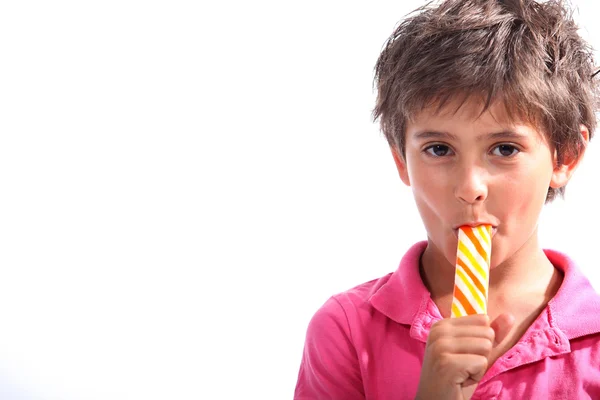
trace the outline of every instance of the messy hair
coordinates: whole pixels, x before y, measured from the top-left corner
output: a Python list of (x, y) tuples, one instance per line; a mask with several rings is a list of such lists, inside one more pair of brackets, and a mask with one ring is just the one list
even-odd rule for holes
[[(591, 48), (580, 36), (572, 16), (573, 12), (563, 0), (550, 0), (543, 2), (532, 0), (447, 0), (435, 3), (431, 2), (408, 15), (397, 27), (386, 43), (376, 64), (374, 83), (377, 89), (377, 99), (373, 114), (374, 120), (379, 119), (381, 129), (390, 145), (405, 157), (405, 130), (407, 122), (425, 107), (436, 105), (438, 111), (451, 100), (457, 99), (463, 104), (472, 97), (481, 102), (483, 114), (494, 102), (502, 103), (510, 119), (529, 122), (543, 131), (552, 149), (556, 151), (558, 165), (563, 163), (565, 155), (578, 157), (585, 145), (580, 132), (580, 123), (587, 127), (591, 138), (596, 126), (595, 112), (598, 105), (598, 90), (594, 74), (593, 52)], [(557, 189), (549, 188), (546, 201), (552, 201), (558, 194), (564, 196), (564, 187)]]

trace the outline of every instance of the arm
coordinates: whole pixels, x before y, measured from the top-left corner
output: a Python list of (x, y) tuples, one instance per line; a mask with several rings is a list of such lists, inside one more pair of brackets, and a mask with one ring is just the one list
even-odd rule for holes
[(310, 321), (307, 332), (304, 351), (294, 397), (295, 400), (313, 400), (317, 399), (364, 400), (365, 398), (358, 359), (354, 345), (353, 345), (345, 312), (339, 302), (333, 296), (319, 309)]

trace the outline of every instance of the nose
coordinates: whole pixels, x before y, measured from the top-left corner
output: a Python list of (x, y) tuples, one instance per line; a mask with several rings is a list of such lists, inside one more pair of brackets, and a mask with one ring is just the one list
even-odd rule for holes
[(461, 167), (461, 171), (456, 174), (455, 196), (462, 202), (468, 204), (473, 204), (484, 201), (487, 197), (488, 193), (487, 179), (486, 177), (487, 173), (484, 169), (477, 166), (470, 165)]

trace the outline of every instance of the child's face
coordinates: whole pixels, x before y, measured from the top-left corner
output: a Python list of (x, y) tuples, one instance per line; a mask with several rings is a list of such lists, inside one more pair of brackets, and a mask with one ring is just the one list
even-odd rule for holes
[(420, 113), (414, 121), (408, 123), (406, 130), (406, 157), (404, 162), (395, 152), (395, 158), (402, 180), (411, 187), (429, 238), (451, 265), (455, 263), (457, 240), (457, 228), (462, 225), (487, 223), (493, 225), (492, 269), (529, 244), (537, 245), (536, 238), (538, 220), (549, 186), (559, 187), (565, 184), (572, 172), (553, 167), (553, 154), (544, 135), (529, 124), (510, 122), (500, 106), (495, 105), (479, 117), (481, 103), (467, 102), (455, 113), (456, 105), (451, 104), (437, 114), (434, 109), (427, 109)]

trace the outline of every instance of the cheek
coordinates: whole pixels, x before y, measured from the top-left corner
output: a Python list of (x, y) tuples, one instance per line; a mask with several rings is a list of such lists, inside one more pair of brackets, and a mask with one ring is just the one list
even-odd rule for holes
[(449, 179), (442, 173), (438, 170), (429, 170), (426, 168), (421, 167), (416, 169), (420, 173), (411, 175), (411, 184), (416, 203), (420, 213), (425, 223), (431, 221), (440, 219), (445, 220), (452, 214), (448, 209), (453, 203), (449, 201), (449, 197), (452, 193)]
[(410, 180), (412, 189), (416, 197), (423, 199), (430, 199), (434, 193), (439, 191), (441, 180), (439, 171), (432, 171), (425, 166), (419, 165), (413, 167), (410, 171)]
[(521, 220), (537, 220), (545, 201), (547, 191), (550, 180), (551, 174), (547, 169), (533, 166), (532, 168), (524, 168), (504, 176), (502, 180), (497, 183), (497, 191), (500, 195), (498, 201), (499, 209), (508, 217), (517, 218)]

